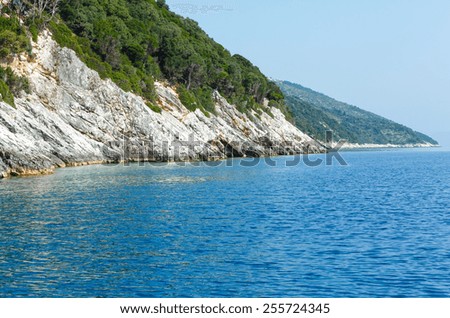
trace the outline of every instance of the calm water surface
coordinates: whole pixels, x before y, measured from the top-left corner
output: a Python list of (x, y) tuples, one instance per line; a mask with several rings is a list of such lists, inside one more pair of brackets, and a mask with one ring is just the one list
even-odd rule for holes
[(287, 157), (276, 158), (277, 167), (266, 166), (263, 161), (256, 167), (242, 167), (239, 160), (225, 162), (219, 167), (166, 165), (96, 166), (58, 170), (55, 175), (36, 178), (16, 178), (0, 181), (0, 297), (356, 297), (450, 297), (450, 153), (445, 151), (398, 150), (343, 153), (349, 166), (322, 166), (311, 168), (303, 164), (286, 168)]

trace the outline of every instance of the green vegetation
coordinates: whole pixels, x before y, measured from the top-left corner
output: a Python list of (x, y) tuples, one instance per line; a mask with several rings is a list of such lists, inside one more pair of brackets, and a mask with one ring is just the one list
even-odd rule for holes
[(145, 104), (153, 111), (157, 113), (161, 113), (162, 111), (162, 109), (158, 106), (148, 102)]
[(97, 71), (102, 79), (110, 78), (120, 87), (126, 91), (131, 91), (145, 98), (150, 101), (154, 101), (155, 97), (154, 82), (152, 75), (148, 74), (141, 70), (132, 66), (126, 56), (121, 56), (122, 63), (119, 69), (115, 68), (94, 51), (89, 40), (75, 35), (63, 22), (59, 22), (51, 21), (49, 26), (53, 34), (54, 39), (62, 46), (67, 47), (75, 51), (82, 61), (89, 67)]
[(0, 101), (2, 101), (14, 107), (15, 106), (14, 101), (14, 97), (10, 91), (8, 85), (2, 80), (0, 80)]
[(14, 101), (14, 96), (17, 96), (21, 91), (30, 92), (28, 80), (15, 74), (10, 67), (5, 69), (0, 66), (0, 101), (4, 101), (14, 107), (15, 106)]
[(286, 82), (277, 82), (286, 97), (286, 102), (292, 113), (297, 127), (311, 136), (321, 141), (325, 141), (325, 134), (328, 129), (334, 131), (334, 140), (345, 139), (352, 143), (367, 144), (395, 144), (399, 145), (423, 143), (428, 142), (432, 144), (438, 144), (435, 140), (423, 134), (416, 132), (409, 128), (382, 117), (353, 106), (337, 101), (329, 97), (297, 84)]
[(208, 87), (189, 90), (182, 84), (177, 87), (177, 92), (179, 96), (180, 100), (189, 110), (194, 111), (198, 108), (205, 113), (215, 113), (215, 108), (214, 103), (212, 97), (212, 90)]
[[(25, 27), (21, 26), (18, 18), (8, 7), (2, 8), (2, 13), (6, 13), (10, 15), (7, 17), (0, 14), (0, 59), (5, 59), (11, 55), (26, 52), (31, 56), (31, 44), (29, 39), (27, 36), (27, 31)], [(0, 67), (0, 100), (9, 104), (14, 107), (14, 95), (18, 95), (23, 90), (29, 93), (29, 84), (27, 79), (19, 76), (15, 75), (11, 68), (4, 68)]]
[(27, 52), (31, 55), (31, 46), (30, 41), (27, 36), (25, 27), (21, 26), (18, 17), (12, 16), (9, 18), (0, 15), (0, 59), (5, 58), (11, 54), (18, 54), (23, 52)]
[[(8, 13), (12, 18), (0, 17), (0, 58), (25, 51), (31, 52), (30, 37), (36, 42), (39, 31), (45, 27), (49, 27), (55, 39), (61, 46), (73, 49), (84, 63), (98, 72), (102, 78), (109, 78), (123, 89), (144, 97), (150, 105), (154, 105), (156, 95), (154, 87), (154, 80), (165, 80), (176, 87), (182, 101), (191, 111), (198, 109), (207, 114), (216, 112), (212, 96), (213, 91), (217, 90), (231, 103), (236, 104), (241, 111), (258, 110), (263, 108), (264, 99), (269, 99), (271, 106), (278, 107), (289, 117), (289, 112), (284, 103), (284, 98), (279, 88), (265, 77), (251, 62), (239, 55), (232, 55), (222, 46), (209, 37), (193, 20), (179, 16), (170, 11), (164, 0), (107, 0), (64, 0), (60, 1), (49, 1), (42, 7), (35, 1), (11, 3), (9, 7), (4, 7), (2, 11)], [(19, 21), (14, 15), (20, 12), (26, 27), (20, 25)], [(61, 13), (53, 20), (56, 11)], [(55, 4), (59, 4), (59, 10), (55, 10)]]
[(283, 100), (283, 95), (277, 86), (270, 82), (258, 69), (242, 56), (231, 54), (202, 31), (195, 21), (176, 15), (170, 11), (164, 1), (144, 0), (127, 1), (123, 0), (73, 0), (60, 2), (60, 13), (62, 21), (49, 24), (57, 41), (62, 45), (72, 48), (88, 65), (99, 72), (101, 76), (110, 78), (125, 90), (139, 94), (150, 101), (154, 100), (153, 79), (166, 80), (176, 86), (182, 100), (189, 109), (194, 110), (198, 108), (205, 112), (214, 112), (214, 104), (212, 100), (212, 91), (217, 90), (231, 102), (236, 104), (244, 111), (261, 108), (264, 98), (271, 100), (272, 104), (287, 112)]

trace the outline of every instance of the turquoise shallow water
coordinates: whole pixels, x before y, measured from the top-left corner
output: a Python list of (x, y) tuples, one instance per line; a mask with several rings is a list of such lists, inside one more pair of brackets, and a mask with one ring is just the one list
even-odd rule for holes
[(290, 157), (275, 158), (276, 166), (268, 166), (262, 161), (255, 167), (244, 167), (241, 160), (223, 162), (220, 166), (164, 165), (96, 166), (60, 169), (52, 177), (0, 179), (0, 297), (450, 297), (450, 152), (431, 150), (396, 150), (342, 153), (348, 165), (308, 167), (304, 163), (294, 166), (285, 166)]

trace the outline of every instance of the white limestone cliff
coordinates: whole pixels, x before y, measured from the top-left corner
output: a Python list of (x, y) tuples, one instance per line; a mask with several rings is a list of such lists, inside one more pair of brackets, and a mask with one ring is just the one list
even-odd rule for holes
[(8, 64), (17, 73), (29, 78), (32, 94), (24, 94), (15, 100), (16, 108), (0, 101), (0, 176), (41, 174), (52, 172), (55, 167), (107, 162), (147, 160), (163, 161), (182, 160), (213, 160), (236, 156), (260, 156), (306, 152), (320, 152), (324, 150), (321, 145), (289, 123), (278, 109), (272, 107), (271, 114), (242, 114), (215, 91), (216, 114), (205, 115), (199, 109), (192, 113), (182, 105), (175, 91), (167, 84), (156, 82), (156, 88), (162, 113), (153, 112), (141, 97), (125, 92), (110, 80), (102, 80), (97, 73), (86, 66), (72, 50), (58, 46), (49, 33), (45, 31), (33, 45), (33, 60), (24, 56), (15, 58), (13, 62)]

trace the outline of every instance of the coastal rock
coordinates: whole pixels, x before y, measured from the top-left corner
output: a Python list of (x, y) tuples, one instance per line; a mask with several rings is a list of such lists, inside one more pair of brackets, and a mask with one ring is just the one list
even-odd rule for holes
[(254, 112), (247, 114), (240, 113), (235, 106), (229, 104), (218, 92), (214, 93), (216, 114), (206, 115), (199, 110), (192, 112), (182, 105), (176, 92), (169, 85), (159, 82), (155, 84), (162, 113), (153, 112), (141, 97), (122, 90), (110, 80), (102, 80), (97, 73), (86, 66), (72, 50), (58, 46), (49, 33), (45, 31), (34, 44), (32, 61), (18, 58), (9, 64), (16, 72), (29, 79), (32, 92), (15, 99), (16, 109), (0, 101), (0, 176), (19, 175), (32, 175), (51, 172), (56, 167), (106, 162), (141, 161), (215, 160), (235, 156), (262, 156), (324, 151), (323, 147), (287, 121), (279, 109), (271, 108), (271, 114)]

